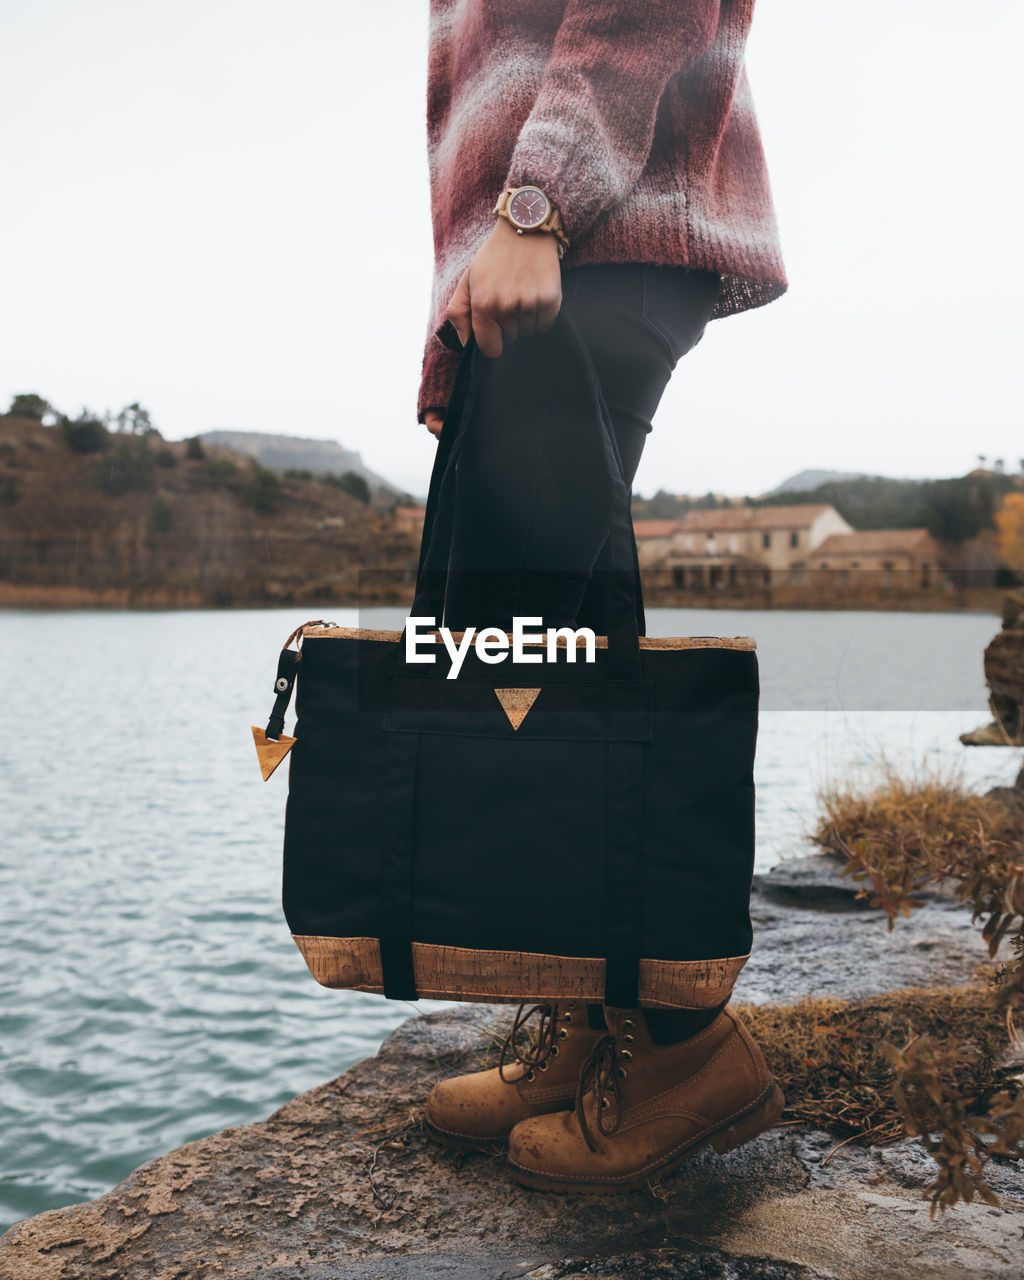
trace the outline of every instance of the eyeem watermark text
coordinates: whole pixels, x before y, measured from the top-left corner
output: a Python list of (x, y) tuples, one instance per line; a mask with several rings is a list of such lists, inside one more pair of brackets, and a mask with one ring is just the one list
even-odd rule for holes
[[(513, 663), (557, 662), (559, 641), (564, 641), (567, 662), (576, 662), (579, 637), (583, 640), (584, 660), (592, 664), (595, 660), (596, 636), (590, 628), (549, 627), (543, 632), (527, 633), (525, 627), (540, 625), (541, 617), (513, 617), (513, 630), (511, 636), (496, 627), (468, 628), (462, 633), (461, 641), (457, 643), (450, 629), (443, 626), (438, 628), (433, 617), (411, 616), (406, 619), (405, 644), (405, 659), (407, 663), (435, 663), (437, 655), (435, 639), (426, 632), (438, 632), (452, 661), (446, 679), (456, 679), (468, 653), (472, 647), (481, 661), (490, 664), (502, 663), (510, 654)], [(419, 652), (419, 645), (430, 645), (424, 652)]]

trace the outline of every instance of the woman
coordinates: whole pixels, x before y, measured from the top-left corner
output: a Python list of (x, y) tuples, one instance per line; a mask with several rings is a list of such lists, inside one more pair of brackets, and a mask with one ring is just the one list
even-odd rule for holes
[[(510, 628), (513, 615), (541, 616), (545, 626), (589, 626), (603, 632), (607, 509), (587, 483), (578, 448), (593, 405), (567, 405), (560, 392), (570, 326), (583, 339), (608, 410), (627, 484), (635, 474), (655, 410), (678, 360), (699, 341), (707, 321), (769, 302), (786, 290), (764, 160), (742, 61), (754, 0), (432, 0), (428, 98), (428, 138), (436, 260), (432, 311), (418, 404), (419, 421), (439, 435), (461, 352), (472, 334), (481, 361), (474, 424), (460, 456), (445, 624)], [(490, 1149), (508, 1139), (512, 1176), (537, 1188), (595, 1190), (639, 1185), (709, 1143), (722, 1151), (753, 1136), (776, 1121), (782, 1100), (758, 1049), (730, 1006), (658, 1012), (579, 1005), (539, 1005), (540, 1027), (529, 1052), (516, 1051), (521, 1009), (499, 1068), (440, 1082), (427, 1100), (427, 1128), (437, 1140), (462, 1149)]]

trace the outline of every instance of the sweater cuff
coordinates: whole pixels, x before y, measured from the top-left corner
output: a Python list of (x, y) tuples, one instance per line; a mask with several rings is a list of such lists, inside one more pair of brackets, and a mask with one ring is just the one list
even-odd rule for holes
[(455, 380), (461, 357), (460, 353), (447, 349), (433, 333), (428, 340), (425, 354), (417, 407), (417, 421), (423, 423), (426, 409), (435, 409), (443, 412), (447, 407)]

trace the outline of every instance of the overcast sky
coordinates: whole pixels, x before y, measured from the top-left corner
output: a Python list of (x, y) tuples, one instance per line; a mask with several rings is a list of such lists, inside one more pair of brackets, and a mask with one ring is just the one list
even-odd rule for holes
[[(414, 417), (432, 268), (425, 142), (427, 0), (356, 4), (349, 0), (8, 0), (0, 6), (0, 408), (14, 392), (39, 392), (69, 414), (141, 401), (168, 439), (218, 427), (335, 438), (399, 486), (424, 494), (435, 443)], [(637, 491), (758, 493), (807, 466), (918, 476), (963, 474), (981, 452), (1015, 467), (1024, 452), (1020, 391), (1020, 0), (871, 0), (839, 5), (817, 0), (760, 0), (747, 58), (781, 227), (791, 292), (767, 308), (712, 323), (701, 346), (680, 363), (660, 408), (637, 479)]]

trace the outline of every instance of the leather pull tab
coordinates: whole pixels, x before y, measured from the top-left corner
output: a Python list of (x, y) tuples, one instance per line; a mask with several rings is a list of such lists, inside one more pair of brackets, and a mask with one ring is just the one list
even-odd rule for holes
[(275, 741), (267, 738), (265, 730), (256, 726), (251, 727), (263, 780), (267, 781), (290, 751), (296, 739), (283, 734)]
[(291, 698), (301, 656), (300, 652), (286, 648), (280, 653), (274, 689), (276, 695), (273, 708), (266, 727), (266, 737), (275, 741), (283, 737), (284, 717)]

